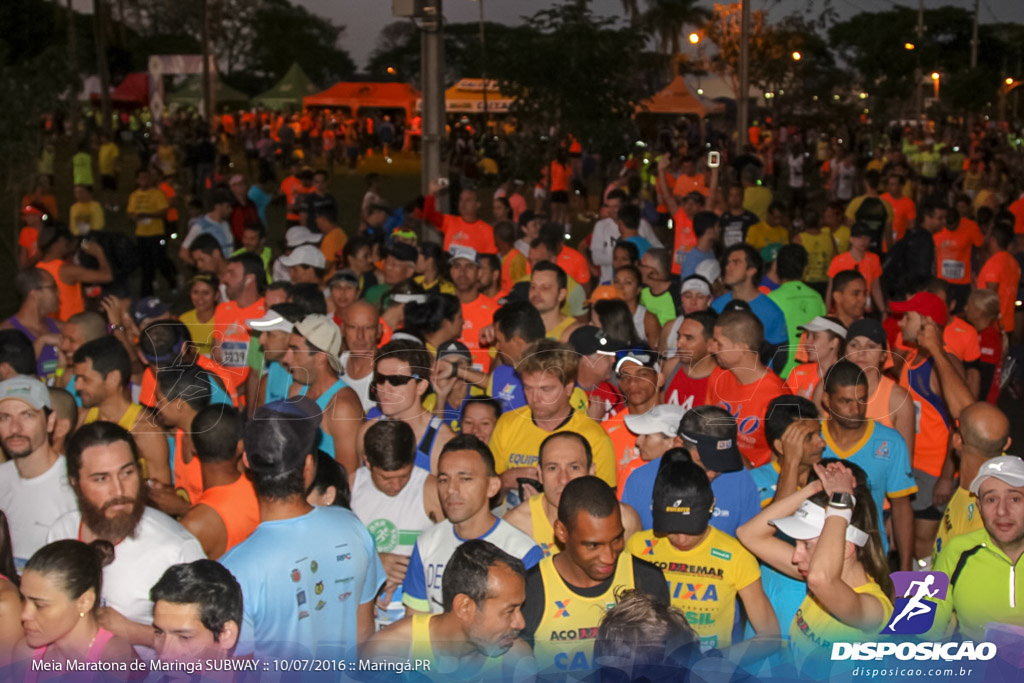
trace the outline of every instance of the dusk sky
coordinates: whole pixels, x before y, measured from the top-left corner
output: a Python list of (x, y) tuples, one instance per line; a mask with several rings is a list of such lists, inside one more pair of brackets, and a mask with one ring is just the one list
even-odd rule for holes
[[(391, 14), (391, 0), (294, 0), (315, 12), (347, 27), (342, 39), (342, 46), (349, 51), (359, 67), (363, 68), (375, 46), (380, 30), (395, 19)], [(551, 5), (553, 0), (484, 0), (485, 19), (512, 24), (520, 23), (521, 18)], [(981, 23), (998, 21), (1024, 22), (1024, 0), (981, 0)], [(831, 0), (832, 5), (842, 19), (863, 11), (881, 11), (898, 4), (917, 8), (915, 0)], [(794, 11), (805, 11), (809, 7), (815, 7), (811, 14), (815, 16), (825, 4), (824, 0), (753, 0), (753, 10), (770, 8), (770, 16), (780, 18)], [(444, 13), (448, 20), (454, 22), (476, 21), (479, 16), (478, 0), (444, 0)], [(592, 6), (596, 12), (609, 15), (622, 15), (622, 0), (593, 0)], [(974, 0), (925, 0), (925, 8), (953, 5), (973, 10)], [(713, 0), (701, 0), (702, 4), (710, 8)]]

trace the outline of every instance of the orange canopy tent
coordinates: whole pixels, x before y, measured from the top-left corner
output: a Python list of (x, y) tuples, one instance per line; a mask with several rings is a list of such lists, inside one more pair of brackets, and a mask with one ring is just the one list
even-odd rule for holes
[(340, 82), (322, 92), (303, 98), (303, 107), (349, 108), (354, 115), (360, 108), (377, 108), (381, 109), (396, 108), (405, 110), (407, 119), (411, 119), (416, 101), (421, 94), (409, 84), (399, 83), (348, 82)]
[(720, 103), (712, 102), (693, 94), (690, 90), (682, 76), (677, 75), (666, 87), (637, 106), (638, 113), (670, 114), (693, 114), (702, 119), (709, 114), (723, 112), (724, 108)]

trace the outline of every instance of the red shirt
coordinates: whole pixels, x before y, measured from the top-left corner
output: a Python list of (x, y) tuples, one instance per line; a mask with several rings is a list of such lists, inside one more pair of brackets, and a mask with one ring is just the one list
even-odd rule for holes
[(556, 259), (556, 264), (560, 267), (574, 280), (581, 285), (587, 284), (590, 280), (590, 272), (589, 267), (585, 258), (580, 252), (568, 246), (563, 246)]
[(1021, 276), (1020, 268), (1015, 258), (1008, 251), (1000, 251), (989, 258), (982, 268), (978, 276), (977, 288), (986, 288), (989, 283), (996, 283), (1001, 307), (1001, 318), (1004, 331), (1009, 332), (1014, 332), (1014, 315), (1015, 299)]
[(991, 383), (988, 388), (982, 387), (982, 399), (996, 406), (999, 397), (1002, 371), (1002, 346), (1003, 342), (1002, 335), (997, 324), (993, 324), (979, 334), (979, 342), (980, 362), (995, 366)]
[(754, 468), (771, 461), (771, 452), (765, 436), (764, 425), (768, 403), (777, 396), (789, 393), (780, 378), (769, 369), (760, 380), (747, 384), (741, 384), (732, 372), (716, 367), (710, 377), (706, 403), (720, 406), (736, 418), (738, 429), (737, 443), (740, 451)]
[(695, 406), (704, 405), (707, 397), (707, 388), (711, 375), (701, 378), (691, 378), (683, 367), (680, 367), (666, 387), (664, 395), (666, 404), (679, 405), (688, 410)]
[(940, 278), (952, 284), (970, 284), (972, 279), (971, 264), (971, 247), (981, 247), (985, 241), (976, 222), (962, 217), (956, 230), (944, 229), (933, 236), (936, 252), (936, 272)]
[(598, 422), (602, 422), (617, 414), (624, 404), (624, 398), (620, 391), (613, 385), (610, 382), (604, 381), (591, 389), (585, 389), (585, 392), (591, 405), (595, 403), (603, 406), (604, 410), (604, 414)]
[(1024, 234), (1024, 193), (1018, 199), (1011, 203), (1008, 209), (1015, 216), (1014, 227), (1014, 234)]

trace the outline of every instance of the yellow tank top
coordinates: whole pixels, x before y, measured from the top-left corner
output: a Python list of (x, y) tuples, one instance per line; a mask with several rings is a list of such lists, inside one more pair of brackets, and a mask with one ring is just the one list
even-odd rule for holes
[(574, 317), (566, 317), (554, 328), (548, 332), (547, 331), (546, 337), (552, 339), (558, 340), (564, 331), (569, 327), (576, 322)]
[(835, 251), (830, 228), (824, 227), (817, 236), (807, 232), (800, 233), (800, 239), (808, 255), (808, 263), (804, 273), (804, 280), (808, 282), (827, 282), (829, 278), (827, 272)]
[(554, 533), (552, 524), (548, 519), (543, 508), (543, 494), (537, 494), (529, 499), (529, 508), (533, 530), (532, 537), (537, 543), (546, 557), (556, 554), (560, 551)]
[(635, 587), (632, 556), (627, 551), (619, 555), (614, 576), (606, 591), (598, 596), (590, 598), (584, 597), (571, 590), (561, 578), (554, 566), (552, 557), (545, 558), (539, 564), (545, 599), (544, 612), (534, 634), (534, 653), (538, 669), (542, 673), (555, 671), (564, 672), (575, 671), (584, 672), (589, 670), (592, 664), (594, 641), (597, 635), (599, 625), (607, 610), (616, 603), (615, 593), (617, 589)]
[[(857, 642), (867, 640), (873, 640), (888, 622), (893, 611), (893, 604), (876, 582), (870, 581), (853, 589), (856, 593), (875, 596), (882, 604), (884, 617), (878, 628), (869, 633), (843, 623), (835, 618), (810, 594), (806, 596), (797, 611), (789, 630), (790, 646), (798, 668), (808, 673), (805, 667), (808, 659), (814, 655), (815, 662), (810, 663), (813, 669), (828, 664), (833, 642)], [(822, 660), (819, 665), (816, 660)]]
[(981, 517), (976, 496), (968, 490), (958, 486), (946, 506), (933, 546), (933, 561), (947, 542), (953, 537), (970, 533), (984, 526)]
[(503, 656), (486, 657), (481, 666), (466, 663), (451, 657), (437, 657), (433, 649), (430, 634), (430, 620), (439, 615), (429, 614), (414, 614), (411, 619), (412, 641), (409, 655), (410, 661), (425, 660), (430, 662), (429, 674), (422, 666), (418, 669), (432, 680), (487, 681), (503, 681)]
[[(142, 409), (141, 405), (132, 403), (129, 407), (116, 423), (124, 429), (130, 431), (136, 422)], [(84, 420), (84, 424), (88, 424), (96, 421), (99, 417), (99, 407), (94, 407), (89, 409)]]

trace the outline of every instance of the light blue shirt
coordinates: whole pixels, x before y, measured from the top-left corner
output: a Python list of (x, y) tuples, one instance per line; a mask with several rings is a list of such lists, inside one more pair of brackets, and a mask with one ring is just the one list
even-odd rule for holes
[(360, 605), (374, 600), (386, 577), (371, 536), (353, 512), (343, 508), (330, 506), (315, 508), (307, 514), (291, 519), (262, 522), (250, 537), (225, 554), (220, 561), (239, 581), (243, 594), (243, 616), (236, 656), (252, 655), (283, 658), (319, 656), (343, 656), (356, 647), (358, 610)]
[(267, 369), (265, 387), (265, 403), (270, 403), (275, 400), (288, 398), (288, 393), (292, 383), (293, 379), (289, 370), (279, 362), (270, 362)]
[(253, 184), (250, 188), (247, 194), (248, 198), (256, 205), (259, 216), (264, 225), (267, 225), (266, 209), (272, 200), (272, 196), (263, 191), (260, 186)]

